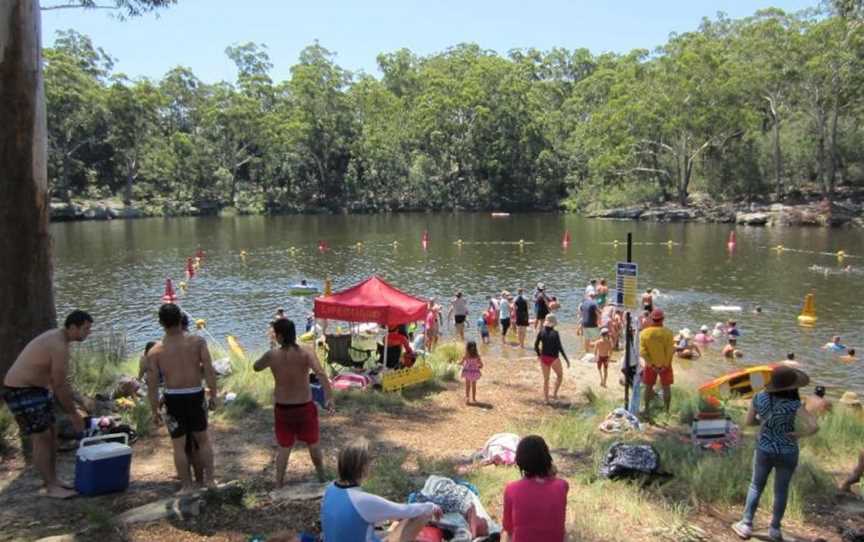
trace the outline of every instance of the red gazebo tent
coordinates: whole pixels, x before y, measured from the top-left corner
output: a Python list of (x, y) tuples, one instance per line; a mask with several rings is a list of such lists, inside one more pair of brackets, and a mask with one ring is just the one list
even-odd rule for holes
[[(427, 301), (401, 291), (377, 276), (374, 275), (356, 285), (328, 296), (317, 297), (314, 301), (314, 318), (338, 320), (350, 322), (374, 322), (387, 327), (387, 328), (425, 319), (427, 308)], [(385, 332), (384, 346), (385, 352), (387, 347), (387, 335)]]
[(401, 291), (377, 276), (373, 275), (355, 286), (326, 296), (317, 297), (314, 301), (314, 314), (316, 318), (338, 320), (352, 322), (373, 322), (389, 327), (425, 319), (427, 308), (427, 301)]

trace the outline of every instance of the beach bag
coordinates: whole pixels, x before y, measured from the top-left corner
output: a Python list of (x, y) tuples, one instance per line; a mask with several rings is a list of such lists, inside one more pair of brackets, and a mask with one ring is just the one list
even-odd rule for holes
[(600, 469), (600, 476), (611, 480), (628, 479), (662, 474), (660, 470), (660, 456), (654, 447), (650, 445), (639, 445), (619, 443), (614, 443), (603, 459)]
[(371, 380), (367, 376), (353, 373), (346, 373), (336, 376), (332, 381), (332, 387), (337, 390), (343, 390), (358, 389), (363, 390), (371, 384)]

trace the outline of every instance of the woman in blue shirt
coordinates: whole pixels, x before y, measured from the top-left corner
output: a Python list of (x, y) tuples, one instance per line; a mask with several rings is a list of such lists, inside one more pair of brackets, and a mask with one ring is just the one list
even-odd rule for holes
[[(772, 469), (775, 470), (773, 514), (768, 536), (773, 541), (782, 541), (781, 523), (785, 512), (790, 484), (798, 462), (799, 450), (798, 439), (815, 434), (818, 430), (815, 419), (803, 406), (798, 389), (809, 384), (809, 377), (802, 371), (786, 366), (780, 366), (773, 370), (771, 380), (764, 391), (754, 397), (746, 417), (746, 425), (761, 425), (753, 461), (753, 473), (742, 519), (732, 527), (735, 533), (744, 540), (749, 539), (752, 534), (753, 521), (760, 498)], [(796, 430), (796, 418), (800, 418), (800, 429)]]
[[(365, 492), (360, 487), (362, 480), (367, 476), (370, 462), (368, 441), (362, 438), (340, 450), (338, 461), (339, 480), (332, 483), (326, 488), (321, 507), (321, 519), (324, 542), (412, 542), (429, 520), (441, 516), (442, 510), (434, 503), (398, 504)], [(375, 524), (389, 520), (400, 520), (382, 540), (375, 532)]]

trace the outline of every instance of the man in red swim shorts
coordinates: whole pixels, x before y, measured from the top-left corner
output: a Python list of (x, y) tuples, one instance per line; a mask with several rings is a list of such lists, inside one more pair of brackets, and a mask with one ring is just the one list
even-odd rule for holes
[(323, 457), (319, 444), (319, 425), (317, 408), (312, 398), (309, 382), (309, 371), (314, 372), (319, 377), (325, 396), (325, 407), (330, 412), (334, 412), (331, 386), (322, 366), (313, 354), (299, 347), (296, 342), (296, 331), (293, 321), (286, 319), (278, 319), (272, 323), (274, 335), (281, 346), (264, 354), (253, 366), (255, 371), (261, 371), (269, 367), (275, 379), (274, 400), (274, 418), (275, 432), (279, 446), (276, 462), (276, 487), (283, 487), (284, 477), (291, 451), (295, 442), (299, 440), (307, 445), (319, 481), (324, 482)]
[(650, 326), (640, 332), (640, 355), (644, 362), (644, 368), (642, 378), (645, 385), (645, 413), (649, 416), (650, 404), (654, 396), (654, 387), (659, 376), (662, 388), (665, 408), (668, 415), (671, 404), (671, 386), (674, 381), (672, 362), (674, 354), (674, 336), (671, 330), (663, 327), (664, 315), (662, 309), (656, 308), (651, 311), (649, 318)]

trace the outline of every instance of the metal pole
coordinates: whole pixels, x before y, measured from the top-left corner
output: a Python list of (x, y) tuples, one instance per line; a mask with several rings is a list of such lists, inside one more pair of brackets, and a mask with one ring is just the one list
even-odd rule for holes
[[(629, 407), (630, 388), (632, 384), (634, 371), (630, 363), (631, 357), (631, 344), (633, 335), (633, 331), (631, 319), (631, 311), (625, 313), (626, 324), (625, 343), (625, 375), (624, 373), (625, 386), (624, 409), (628, 411)], [(632, 263), (632, 233), (628, 231), (627, 238), (627, 263)]]

